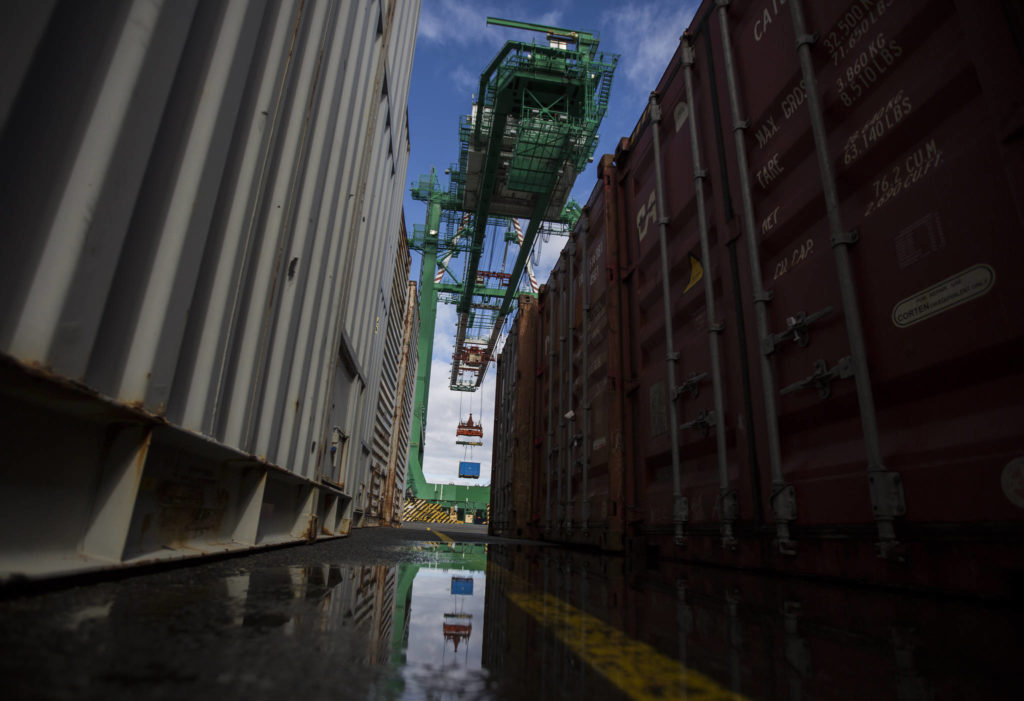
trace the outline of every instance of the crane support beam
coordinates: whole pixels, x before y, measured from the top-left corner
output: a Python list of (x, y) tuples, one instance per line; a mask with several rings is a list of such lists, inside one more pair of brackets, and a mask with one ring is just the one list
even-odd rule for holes
[[(436, 260), (436, 264), (438, 268), (442, 270), (454, 279), (458, 280), (456, 277), (447, 266), (444, 260)], [(438, 291), (444, 291), (440, 288), (448, 286), (437, 284), (436, 287)], [(461, 290), (461, 286), (455, 286), (460, 290)]]
[(425, 431), (436, 320), (437, 294), (434, 277), (437, 260), (438, 238), (441, 214), (440, 192), (436, 187), (436, 177), (432, 171), (427, 191), (422, 193), (427, 199), (428, 207), (424, 239), (421, 250), (422, 255), (420, 281), (420, 323), (417, 350), (418, 361), (410, 439), (410, 448), (407, 472), (407, 486), (415, 494), (426, 493), (429, 489), (422, 470), (425, 445)]
[[(475, 296), (494, 298), (504, 298), (511, 288), (506, 289), (474, 287), (472, 294)], [(437, 284), (436, 288), (438, 292), (453, 293), (460, 294), (465, 290), (462, 284)], [(523, 292), (513, 290), (513, 297), (517, 296)]]
[[(523, 234), (523, 242), (511, 272), (511, 280), (515, 281), (515, 288), (511, 284), (504, 294), (502, 304), (499, 314), (503, 317), (507, 316), (516, 297), (514, 293), (530, 255), (537, 233), (542, 222), (539, 216), (534, 216), (531, 220)], [(544, 211), (548, 206), (550, 199), (550, 195), (547, 199), (539, 198), (535, 207), (535, 213)]]
[[(552, 189), (548, 189), (546, 196), (542, 195), (537, 198), (534, 209), (534, 214), (523, 236), (523, 242), (516, 261), (513, 267), (510, 279), (516, 282), (516, 287), (510, 285), (503, 298), (496, 322), (487, 341), (485, 356), (491, 357), (498, 341), (505, 321), (510, 311), (512, 303), (516, 297), (515, 292), (530, 254), (534, 240), (541, 223), (542, 214), (547, 208), (550, 202)], [(484, 378), (486, 368), (480, 371), (476, 380), (476, 387), (480, 387)], [(552, 182), (557, 177), (553, 173)]]
[(580, 31), (520, 21), (489, 17), (485, 20), (488, 25), (500, 26), (529, 31), (534, 31), (546, 34), (550, 40), (560, 38), (577, 44), (581, 46), (593, 44), (595, 39), (592, 34)]

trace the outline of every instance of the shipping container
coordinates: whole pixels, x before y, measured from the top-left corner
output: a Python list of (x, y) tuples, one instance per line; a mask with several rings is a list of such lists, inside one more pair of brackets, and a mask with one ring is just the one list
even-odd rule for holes
[(402, 342), (403, 356), (398, 369), (399, 383), (396, 394), (397, 398), (392, 423), (393, 428), (387, 473), (387, 480), (384, 488), (382, 521), (385, 525), (400, 524), (402, 520), (408, 465), (415, 385), (418, 362), (416, 343), (419, 332), (419, 296), (417, 282), (406, 280), (406, 292)]
[(501, 514), (501, 520), (491, 519), (489, 531), (492, 535), (521, 537), (527, 535), (535, 505), (532, 467), (535, 455), (532, 420), (536, 378), (534, 358), (538, 318), (536, 299), (522, 295), (518, 301), (518, 309), (496, 363), (496, 399), (502, 403), (494, 412), (491, 476), (491, 499), (493, 513)]
[(412, 409), (411, 402), (406, 401), (406, 386), (408, 363), (416, 364), (415, 350), (410, 343), (410, 326), (416, 312), (409, 308), (410, 281), (409, 276), (411, 260), (407, 242), (403, 216), (399, 222), (398, 254), (395, 259), (390, 293), (384, 317), (377, 319), (380, 333), (385, 333), (372, 446), (368, 503), (364, 511), (357, 512), (363, 519), (355, 525), (378, 525), (383, 522), (389, 523), (395, 516), (393, 505), (387, 500), (393, 497), (398, 471), (403, 475), (397, 489), (404, 490), (405, 465), (408, 457), (408, 445), (402, 445), (402, 425), (407, 425)]
[(365, 511), (370, 495), (372, 436), (386, 334), (378, 331), (393, 281), (409, 147), (406, 105), (419, 2), (125, 2), (108, 3), (14, 3), (0, 10), (6, 70), (0, 88), (0, 363), (4, 445), (0, 576), (43, 576), (346, 534), (355, 506)]
[[(589, 542), (578, 500), (615, 505), (620, 493), (625, 547), (654, 556), (976, 593), (1006, 594), (1023, 571), (1024, 389), (1024, 316), (1014, 311), (1023, 294), (1021, 236), (1024, 232), (1024, 62), (1021, 17), (1004, 3), (860, 0), (849, 3), (708, 1), (701, 5), (630, 137), (602, 161), (601, 178), (541, 298), (538, 340), (534, 476), (544, 484), (538, 504), (553, 522), (538, 534), (562, 542)], [(582, 331), (581, 290), (569, 285), (584, 264), (577, 251), (593, 237), (597, 220), (606, 221), (618, 252), (600, 283), (591, 276), (589, 306), (612, 283), (621, 305), (608, 325), (620, 367), (581, 362), (582, 347), (594, 356), (594, 331)], [(622, 461), (622, 484), (576, 483), (595, 464), (604, 411), (621, 415), (608, 424)], [(588, 438), (571, 422), (589, 402)], [(622, 392), (592, 389), (606, 379)]]
[(480, 478), (480, 462), (463, 461), (459, 462), (458, 476), (461, 478)]

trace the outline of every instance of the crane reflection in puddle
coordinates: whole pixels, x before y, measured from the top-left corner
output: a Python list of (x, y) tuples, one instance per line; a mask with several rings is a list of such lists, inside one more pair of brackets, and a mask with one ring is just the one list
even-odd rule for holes
[(487, 684), (480, 645), (473, 643), (481, 639), (484, 618), (486, 546), (481, 544), (431, 544), (423, 547), (424, 562), (402, 563), (399, 569), (392, 662), (401, 668), (405, 696), (412, 698), (427, 690), (460, 693), (482, 692)]

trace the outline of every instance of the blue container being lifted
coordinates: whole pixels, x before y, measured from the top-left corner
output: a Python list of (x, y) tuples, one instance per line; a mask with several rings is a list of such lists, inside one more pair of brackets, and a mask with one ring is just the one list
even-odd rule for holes
[(464, 595), (473, 596), (473, 579), (469, 577), (452, 577), (451, 582), (451, 595)]
[(480, 462), (474, 462), (460, 461), (459, 466), (459, 478), (480, 478)]

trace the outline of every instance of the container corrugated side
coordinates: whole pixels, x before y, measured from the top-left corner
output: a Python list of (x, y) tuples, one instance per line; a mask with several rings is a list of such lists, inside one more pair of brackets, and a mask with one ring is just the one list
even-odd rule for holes
[(492, 535), (502, 536), (508, 534), (518, 518), (512, 498), (513, 494), (529, 494), (528, 484), (514, 485), (512, 479), (512, 465), (514, 458), (511, 452), (514, 448), (513, 436), (517, 422), (516, 399), (514, 392), (516, 363), (519, 347), (517, 328), (522, 321), (522, 315), (517, 313), (496, 361), (494, 406), (492, 432), (491, 489), (491, 507), (492, 517), (488, 525), (488, 532)]
[(553, 305), (554, 316), (540, 330), (551, 338), (544, 374), (549, 375), (555, 404), (551, 411), (554, 433), (541, 432), (535, 440), (558, 468), (552, 492), (546, 484), (540, 507), (543, 529), (566, 541), (616, 549), (622, 549), (626, 515), (624, 511), (624, 444), (632, 430), (628, 413), (624, 408), (623, 361), (625, 357), (620, 323), (623, 300), (623, 283), (620, 269), (621, 229), (618, 218), (621, 214), (614, 195), (616, 172), (610, 156), (601, 159), (598, 181), (557, 266), (559, 285), (549, 285), (546, 304)]
[[(684, 535), (718, 533), (725, 543), (760, 514), (760, 495), (756, 489), (759, 476), (750, 464), (752, 427), (746, 378), (749, 374), (748, 341), (742, 328), (744, 293), (733, 270), (737, 263), (737, 247), (715, 195), (720, 170), (714, 133), (713, 86), (706, 71), (690, 70), (692, 101), (687, 98), (682, 44), (656, 93), (661, 119), (655, 124), (648, 109), (632, 139), (621, 143), (615, 158), (621, 175), (615, 192), (625, 214), (621, 230), (629, 275), (623, 325), (629, 347), (630, 373), (635, 390), (631, 395), (637, 418), (629, 481), (637, 507), (641, 504), (645, 517), (634, 522), (631, 533), (676, 536), (675, 525), (682, 520)], [(671, 350), (666, 332), (665, 301), (659, 220), (663, 215), (671, 316)], [(670, 403), (675, 403), (677, 454), (674, 464), (672, 452)], [(664, 202), (659, 203), (654, 158), (661, 157)], [(704, 56), (703, 36), (697, 35), (691, 48), (697, 57)], [(675, 364), (675, 388), (667, 385), (667, 361)], [(699, 186), (703, 195), (704, 229), (702, 233), (697, 198)], [(697, 128), (696, 151), (690, 131), (694, 124)], [(659, 129), (659, 145), (655, 151), (654, 129)], [(716, 406), (716, 391), (721, 394), (721, 406)]]
[(395, 413), (398, 408), (398, 397), (400, 380), (400, 367), (404, 357), (403, 337), (408, 289), (408, 278), (411, 261), (404, 226), (398, 232), (398, 254), (395, 258), (391, 289), (384, 318), (376, 320), (379, 327), (378, 333), (385, 333), (371, 451), (372, 461), (368, 505), (363, 525), (371, 525), (367, 518), (379, 521), (384, 518), (384, 492), (388, 476), (392, 438), (395, 431)]
[(402, 355), (398, 370), (399, 383), (392, 425), (398, 428), (392, 432), (386, 483), (383, 497), (384, 509), (382, 517), (385, 524), (401, 523), (407, 473), (415, 383), (418, 361), (416, 342), (419, 330), (419, 295), (416, 281), (406, 281), (405, 310), (403, 320)]
[(538, 440), (535, 465), (540, 477), (538, 481), (538, 501), (542, 532), (549, 537), (557, 532), (559, 524), (565, 520), (565, 501), (564, 470), (559, 449), (564, 439), (564, 409), (563, 361), (560, 338), (564, 338), (563, 323), (566, 316), (561, 302), (565, 287), (563, 270), (566, 258), (563, 254), (555, 264), (546, 283), (539, 291), (538, 348), (540, 355), (536, 403)]
[[(3, 231), (19, 233), (2, 237), (0, 341), (4, 354), (4, 428), (18, 485), (2, 501), (11, 518), (0, 539), (5, 571), (35, 575), (234, 549), (345, 532), (352, 493), (318, 483), (321, 477), (340, 482), (328, 456), (332, 431), (331, 399), (349, 393), (334, 380), (343, 325), (351, 330), (349, 349), (359, 360), (372, 357), (372, 333), (354, 292), (343, 306), (352, 261), (376, 256), (379, 265), (357, 281), (368, 289), (387, 289), (388, 245), (397, 230), (408, 151), (405, 95), (397, 95), (412, 65), (386, 65), (392, 42), (402, 40), (394, 58), (410, 64), (418, 3), (130, 3), (97, 7), (39, 4), (29, 12), (27, 35), (5, 44), (15, 55), (2, 87)], [(46, 529), (21, 527), (38, 513), (48, 513)], [(21, 33), (20, 23), (4, 23), (8, 34)], [(385, 92), (383, 76), (390, 71), (396, 80)]]
[[(924, 2), (855, 2), (844, 7), (802, 3), (807, 31), (821, 37), (812, 52), (813, 93), (799, 63), (793, 24), (787, 12), (767, 30), (756, 22), (760, 4), (738, 4), (728, 12), (742, 113), (729, 118), (746, 120), (753, 223), (761, 249), (756, 263), (769, 293), (768, 326), (775, 339), (771, 360), (777, 390), (781, 481), (795, 503), (794, 532), (807, 539), (842, 537), (860, 544), (834, 548), (874, 577), (920, 582), (932, 578), (962, 589), (1000, 590), (1019, 557), (1021, 508), (1011, 484), (1021, 468), (1024, 377), (1016, 360), (1024, 348), (1024, 321), (1012, 312), (1021, 296), (1020, 251), (1013, 241), (1024, 228), (1019, 201), (1020, 145), (1006, 136), (1023, 122), (1024, 72), (1008, 26), (994, 6)], [(834, 571), (817, 543), (797, 559), (804, 571)], [(878, 553), (914, 566), (898, 572), (874, 555)], [(720, 35), (724, 14), (716, 10), (708, 31)], [(961, 549), (947, 544), (950, 532), (971, 545)], [(733, 196), (741, 199), (740, 172), (731, 180)], [(857, 370), (858, 343), (864, 347), (865, 372)], [(836, 208), (827, 208), (827, 190), (835, 190)], [(890, 522), (897, 526), (894, 541), (884, 537)], [(821, 118), (820, 145), (811, 121)], [(735, 145), (726, 140), (726, 151), (736, 163)], [(772, 462), (761, 441), (762, 465)], [(770, 494), (763, 494), (766, 511), (772, 512)], [(820, 155), (831, 171), (822, 176)]]
[[(812, 33), (810, 70), (821, 93), (823, 146), (817, 147), (790, 6), (770, 2), (703, 3), (654, 95), (661, 119), (649, 107), (615, 154), (616, 188), (607, 194), (623, 211), (619, 226), (626, 256), (619, 268), (630, 296), (621, 318), (626, 342), (626, 400), (638, 428), (625, 436), (627, 540), (633, 550), (734, 565), (981, 593), (1005, 594), (1019, 568), (1022, 533), (1019, 476), (1024, 468), (1020, 358), (1024, 336), (1015, 300), (1019, 299), (1020, 155), (1022, 68), (1008, 24), (995, 8), (943, 2), (855, 2), (844, 7), (801, 4)], [(660, 144), (673, 332), (670, 354), (664, 329), (653, 138), (656, 129)], [(723, 412), (712, 412), (709, 331), (719, 339)], [(697, 254), (695, 181), (704, 187), (710, 255)], [(678, 412), (680, 500), (673, 496), (669, 401)], [(862, 328), (867, 394), (854, 377), (857, 320)], [(564, 334), (554, 301), (551, 330), (542, 304), (544, 345)], [(828, 209), (819, 160), (833, 173), (837, 207)], [(704, 281), (713, 282), (716, 319), (706, 318)], [(877, 414), (879, 459), (871, 454), (870, 408)], [(696, 126), (701, 162), (693, 161), (689, 126)], [(693, 102), (683, 96), (688, 63), (694, 88)], [(548, 373), (560, 363), (539, 346)], [(666, 383), (668, 359), (675, 363), (676, 387)], [(565, 267), (562, 261), (548, 284), (558, 289)], [(552, 416), (542, 392), (540, 422)], [(567, 533), (549, 532), (547, 537), (569, 543)]]
[(535, 444), (532, 417), (536, 380), (536, 369), (534, 352), (537, 322), (537, 303), (533, 298), (524, 296), (520, 298), (516, 316), (497, 361), (496, 392), (491, 469), (491, 518), (489, 528), (490, 534), (522, 537), (532, 533), (533, 524), (534, 462)]
[[(383, 317), (391, 282), (391, 268), (384, 262), (392, 260), (396, 243), (389, 233), (398, 230), (402, 196), (408, 161), (408, 141), (405, 117), (394, 112), (385, 63), (382, 59), (378, 64), (372, 93), (367, 98), (374, 112), (373, 137), (362, 143), (365, 167), (354, 185), (354, 199), (379, 216), (369, 221), (352, 220), (349, 236), (355, 238), (355, 246), (351, 256), (345, 261), (343, 294), (344, 326), (342, 338), (347, 347), (346, 354), (349, 362), (340, 374), (345, 390), (336, 386), (335, 411), (331, 422), (347, 436), (348, 447), (335, 479), (356, 497), (353, 506), (356, 513), (364, 514), (368, 508), (373, 480), (371, 453), (373, 422), (367, 408), (369, 398), (377, 396), (383, 336), (377, 334), (378, 320)], [(382, 154), (380, 158), (367, 158), (370, 153)]]

